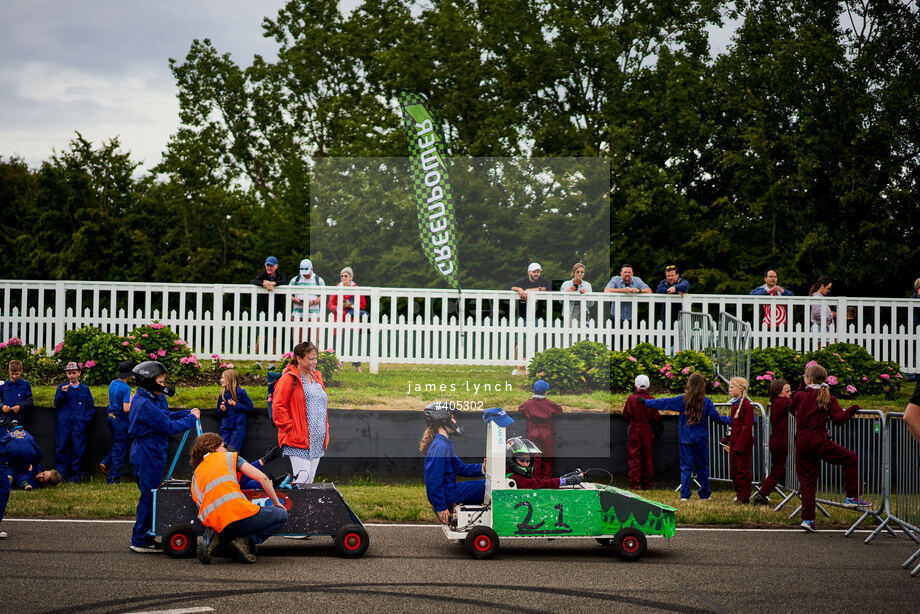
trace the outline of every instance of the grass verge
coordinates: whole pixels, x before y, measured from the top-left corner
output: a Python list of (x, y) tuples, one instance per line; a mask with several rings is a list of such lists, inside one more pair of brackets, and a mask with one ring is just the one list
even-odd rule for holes
[[(137, 487), (132, 483), (109, 485), (100, 480), (77, 484), (63, 484), (55, 488), (13, 492), (6, 513), (7, 517), (18, 518), (123, 519), (134, 518), (138, 494)], [(787, 518), (797, 504), (797, 498), (777, 513), (767, 506), (739, 506), (732, 503), (733, 494), (732, 490), (716, 490), (709, 501), (700, 501), (696, 496), (688, 502), (680, 502), (678, 493), (670, 489), (655, 489), (641, 493), (645, 498), (667, 504), (677, 508), (677, 525), (696, 526), (794, 527), (800, 523), (800, 517)], [(425, 496), (424, 486), (418, 483), (380, 484), (370, 479), (361, 479), (348, 483), (337, 484), (345, 499), (364, 522), (433, 523), (435, 519)], [(827, 528), (845, 528), (859, 518), (859, 512), (828, 507), (832, 518), (828, 519), (819, 513), (818, 525)]]

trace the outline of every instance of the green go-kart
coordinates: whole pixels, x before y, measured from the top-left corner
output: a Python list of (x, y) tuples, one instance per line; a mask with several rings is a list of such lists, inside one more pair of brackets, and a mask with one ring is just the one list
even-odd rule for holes
[(647, 550), (647, 535), (658, 535), (669, 538), (676, 534), (675, 508), (643, 498), (633, 493), (611, 486), (587, 482), (574, 486), (557, 489), (517, 489), (513, 479), (505, 477), (506, 455), (506, 428), (489, 420), (486, 451), (487, 465), (485, 502), (481, 505), (456, 505), (448, 525), (442, 527), (447, 538), (462, 542), (470, 555), (478, 559), (490, 558), (498, 551), (501, 539), (530, 539), (593, 538), (602, 545), (612, 547), (622, 560), (633, 561), (640, 559)]

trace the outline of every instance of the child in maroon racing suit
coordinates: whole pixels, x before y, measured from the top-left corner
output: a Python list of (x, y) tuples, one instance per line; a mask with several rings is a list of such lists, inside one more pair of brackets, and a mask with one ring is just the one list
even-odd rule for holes
[(752, 403), (746, 398), (749, 383), (744, 377), (732, 377), (729, 383), (729, 392), (731, 396), (730, 453), (730, 474), (735, 492), (735, 504), (749, 504), (752, 481), (753, 432), (754, 414)]
[(796, 393), (793, 398), (791, 412), (796, 416), (796, 468), (800, 485), (802, 528), (808, 532), (816, 532), (815, 521), (816, 493), (821, 460), (842, 466), (846, 494), (844, 502), (846, 508), (864, 507), (872, 505), (859, 498), (858, 463), (856, 454), (833, 442), (827, 428), (828, 418), (835, 424), (842, 424), (848, 421), (859, 407), (855, 404), (844, 411), (828, 389), (827, 370), (815, 363), (807, 367), (804, 375), (805, 389)]
[(554, 443), (554, 431), (552, 420), (554, 416), (563, 414), (563, 409), (556, 403), (545, 397), (550, 386), (545, 380), (539, 379), (533, 385), (533, 397), (522, 404), (519, 409), (527, 419), (527, 438), (539, 446), (543, 453), (540, 457), (537, 457), (533, 471), (534, 476), (540, 478), (552, 478), (555, 450)]
[(654, 440), (653, 422), (660, 422), (661, 416), (657, 409), (651, 408), (645, 405), (644, 401), (654, 399), (647, 391), (650, 384), (648, 376), (639, 374), (635, 379), (636, 392), (627, 398), (623, 411), (623, 418), (628, 424), (627, 450), (628, 454), (628, 482), (630, 489), (651, 489), (653, 482), (653, 462), (652, 455)]
[(771, 454), (772, 466), (769, 474), (752, 498), (752, 502), (756, 505), (766, 505), (770, 503), (768, 496), (785, 476), (786, 460), (788, 449), (788, 414), (792, 403), (790, 383), (782, 379), (772, 380), (769, 391), (770, 401), (770, 421), (771, 425), (769, 443), (769, 449)]
[(540, 449), (528, 439), (520, 437), (516, 437), (508, 440), (507, 444), (506, 459), (507, 478), (513, 479), (518, 489), (555, 489), (564, 486), (571, 486), (580, 484), (584, 478), (584, 473), (579, 470), (567, 474), (558, 478), (542, 478), (533, 476), (534, 456), (541, 453)]

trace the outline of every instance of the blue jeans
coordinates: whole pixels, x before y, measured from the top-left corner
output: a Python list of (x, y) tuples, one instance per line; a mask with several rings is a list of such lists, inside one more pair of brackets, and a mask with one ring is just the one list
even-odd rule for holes
[(701, 487), (698, 492), (700, 499), (708, 499), (711, 495), (709, 484), (709, 452), (708, 439), (703, 439), (694, 443), (687, 444), (681, 443), (679, 448), (680, 456), (681, 486), (681, 498), (689, 499), (691, 492), (690, 481), (693, 471)]
[(273, 506), (271, 507), (261, 507), (257, 513), (252, 516), (228, 524), (220, 534), (222, 538), (232, 539), (236, 537), (251, 536), (255, 544), (260, 544), (282, 527), (287, 522), (288, 516), (287, 510), (280, 507)]

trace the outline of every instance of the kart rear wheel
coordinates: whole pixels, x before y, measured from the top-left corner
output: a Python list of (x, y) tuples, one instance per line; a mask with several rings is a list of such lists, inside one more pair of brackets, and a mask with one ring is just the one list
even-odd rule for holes
[(489, 558), (495, 554), (499, 547), (499, 538), (492, 528), (485, 526), (475, 526), (467, 535), (464, 541), (465, 548), (472, 557), (478, 559), (484, 559)]
[(197, 540), (197, 536), (193, 530), (189, 527), (177, 527), (169, 530), (165, 535), (162, 542), (166, 554), (172, 558), (186, 558), (192, 556), (195, 552)]
[(639, 560), (645, 553), (647, 546), (647, 541), (645, 535), (638, 529), (631, 527), (627, 527), (619, 531), (615, 536), (613, 541), (618, 555), (622, 560), (629, 562)]
[(354, 524), (350, 524), (342, 527), (337, 531), (335, 538), (335, 544), (341, 556), (348, 558), (359, 558), (363, 556), (367, 550), (369, 545), (369, 537), (366, 531), (362, 526)]

